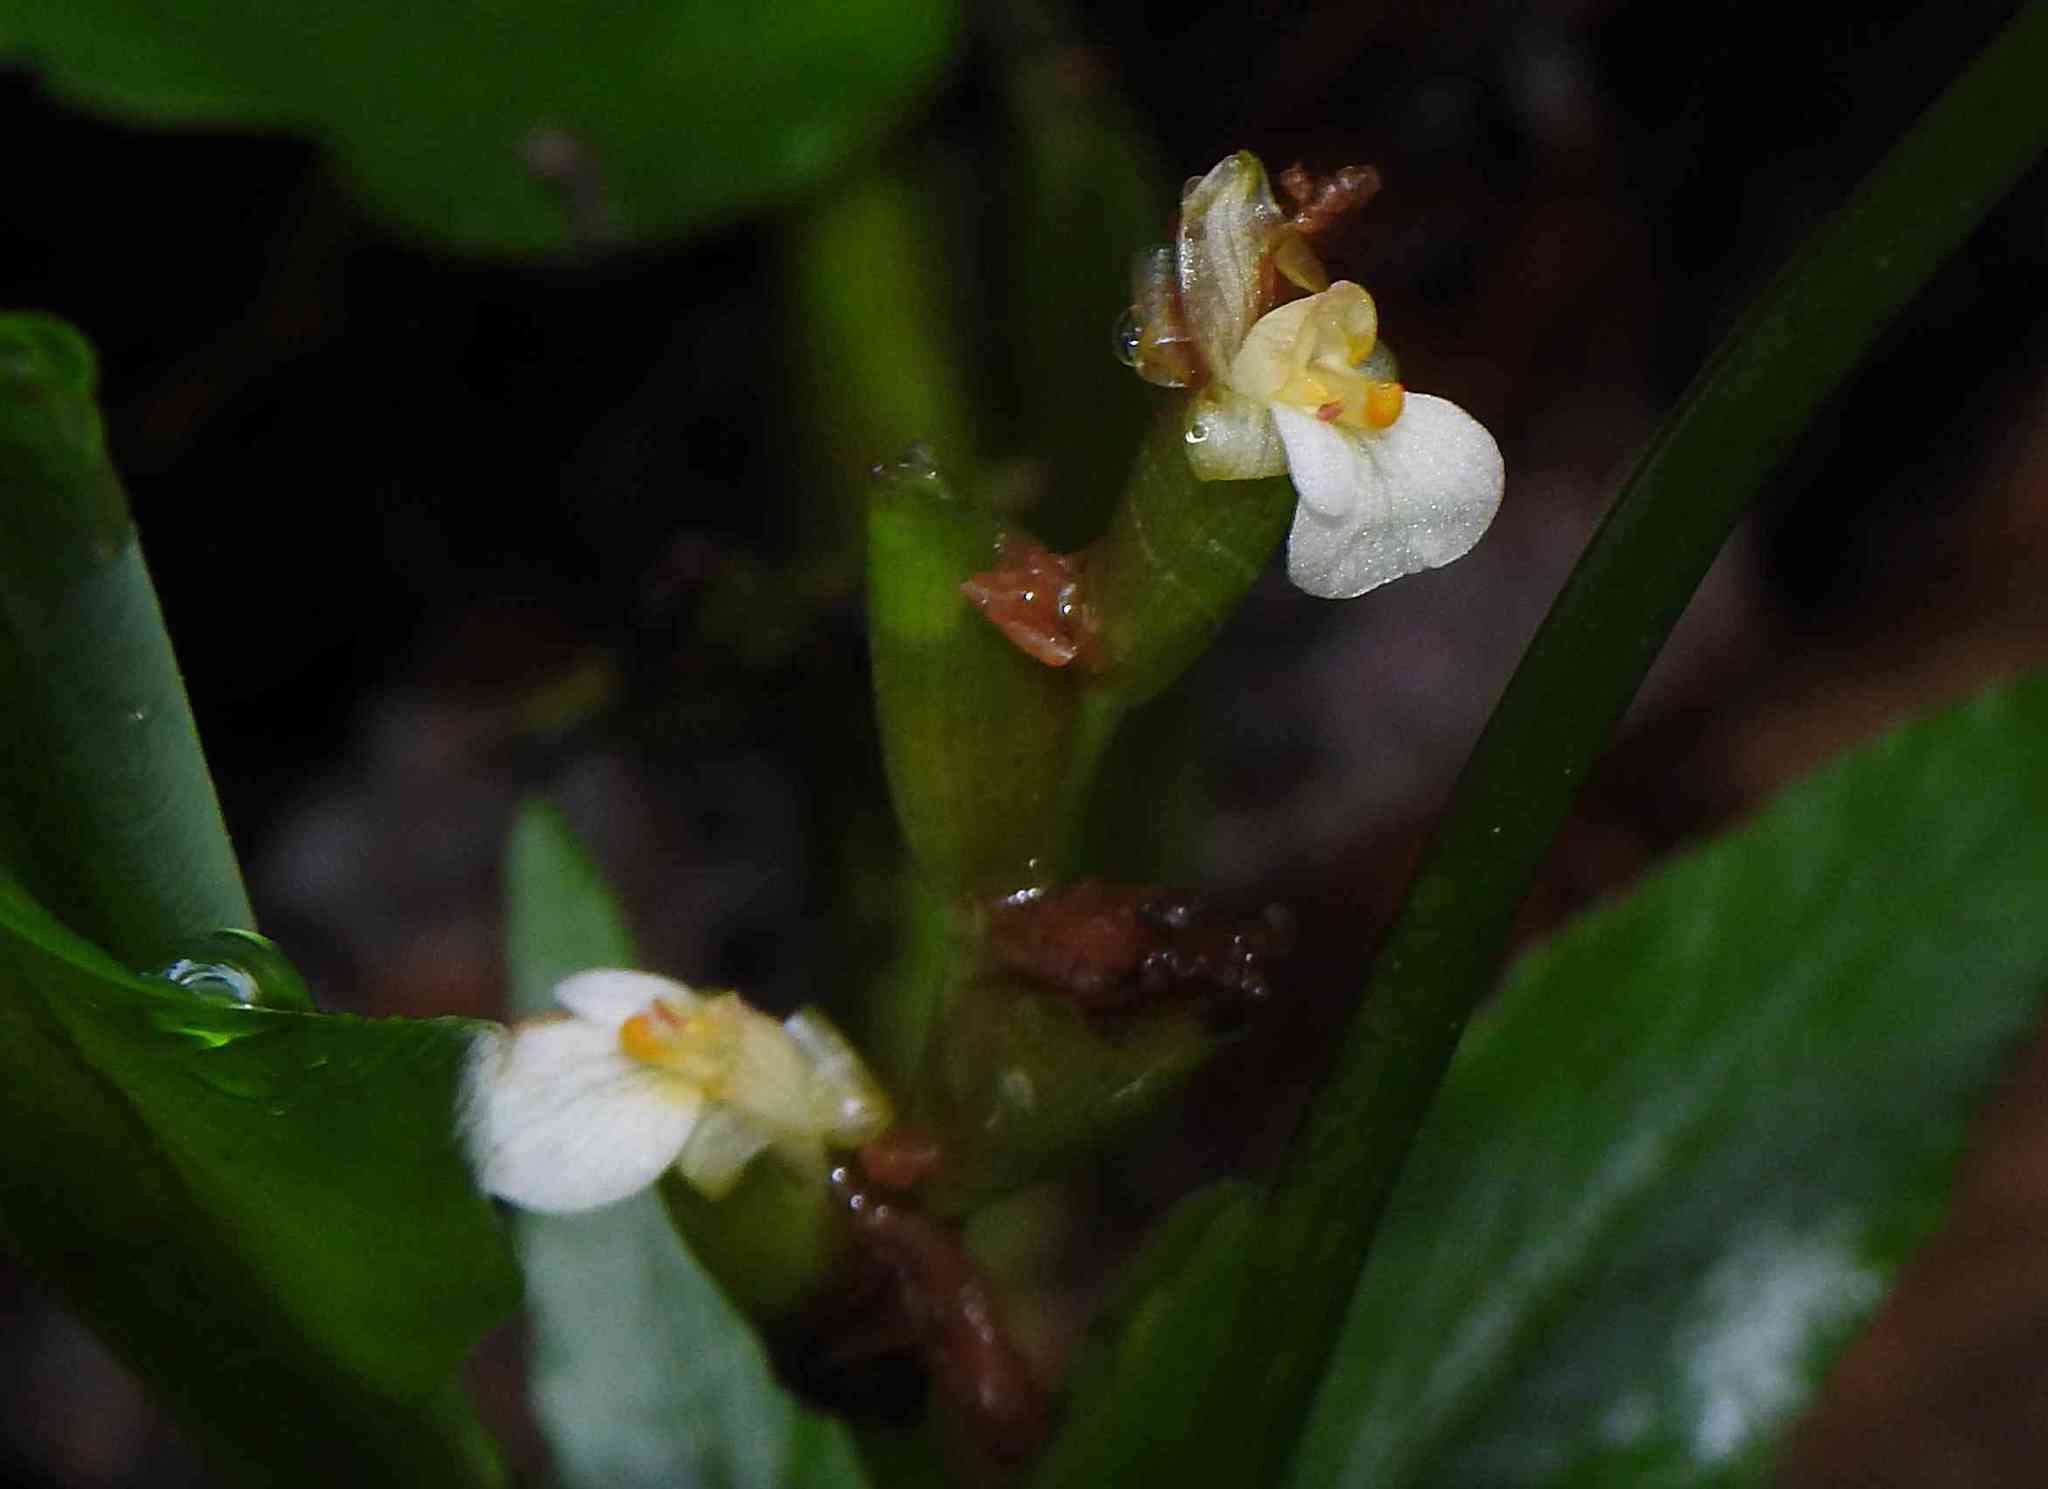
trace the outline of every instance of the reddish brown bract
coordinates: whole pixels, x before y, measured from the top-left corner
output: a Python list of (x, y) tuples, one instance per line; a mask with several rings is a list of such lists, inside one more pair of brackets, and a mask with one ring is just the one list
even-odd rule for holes
[(1057, 553), (1027, 536), (1011, 534), (1002, 539), (997, 566), (963, 581), (961, 591), (1017, 648), (1049, 667), (1063, 667), (1085, 656), (1092, 635), (1082, 595), (1077, 556)]

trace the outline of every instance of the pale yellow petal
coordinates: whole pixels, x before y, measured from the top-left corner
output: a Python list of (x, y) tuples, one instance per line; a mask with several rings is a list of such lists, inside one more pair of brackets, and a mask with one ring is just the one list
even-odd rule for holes
[(683, 1147), (676, 1166), (690, 1184), (711, 1199), (720, 1199), (731, 1192), (748, 1164), (774, 1141), (772, 1132), (750, 1116), (724, 1105), (709, 1106)]
[(886, 1093), (868, 1070), (853, 1046), (820, 1011), (806, 1007), (784, 1021), (784, 1028), (810, 1062), (812, 1071), (813, 1132), (842, 1146), (857, 1146), (881, 1135), (893, 1122), (893, 1108)]
[(1257, 479), (1282, 474), (1287, 468), (1286, 455), (1266, 404), (1239, 396), (1231, 390), (1212, 386), (1192, 400), (1185, 423), (1185, 449), (1194, 476), (1205, 481)]

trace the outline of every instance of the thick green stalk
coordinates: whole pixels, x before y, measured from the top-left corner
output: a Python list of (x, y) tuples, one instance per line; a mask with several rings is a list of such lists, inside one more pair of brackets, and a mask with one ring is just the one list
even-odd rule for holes
[[(1783, 451), (1892, 318), (2048, 143), (2048, 7), (2027, 7), (1898, 144), (1843, 208), (1782, 271), (1698, 377), (1623, 490), (1539, 632), (1474, 753), (1322, 1089), (1279, 1172), (1223, 1297), (1207, 1293), (1194, 1307), (1231, 1310), (1233, 1327), (1199, 1332), (1147, 1321), (1160, 1345), (1134, 1357), (1116, 1389), (1140, 1410), (1107, 1423), (1088, 1411), (1075, 1426), (1100, 1444), (1064, 1443), (1043, 1483), (1082, 1484), (1111, 1462), (1143, 1462), (1148, 1473), (1183, 1484), (1279, 1482), (1323, 1372), (1384, 1204), (1469, 1017), (1494, 981), (1515, 909), (1591, 765), (1715, 554)], [(1226, 1341), (1216, 1349), (1187, 1348), (1191, 1336)], [(1165, 1399), (1183, 1403), (1168, 1415), (1143, 1409)]]
[(1056, 881), (1063, 874), (1076, 816), (1070, 773), (1077, 697), (1069, 675), (1028, 657), (979, 614), (960, 591), (962, 581), (997, 564), (1001, 526), (993, 515), (959, 495), (922, 453), (873, 477), (868, 506), (869, 633), (874, 684), (892, 800), (918, 870), (929, 887), (946, 897), (1000, 894)]
[(1088, 686), (1087, 711), (1117, 713), (1159, 694), (1205, 651), (1273, 556), (1293, 516), (1296, 496), (1286, 478), (1216, 482), (1196, 481), (1185, 454), (1185, 399), (1175, 396), (1160, 409), (1137, 452), (1123, 498), (1105, 535), (1087, 552), (1086, 589), (1099, 626), (1106, 667)]

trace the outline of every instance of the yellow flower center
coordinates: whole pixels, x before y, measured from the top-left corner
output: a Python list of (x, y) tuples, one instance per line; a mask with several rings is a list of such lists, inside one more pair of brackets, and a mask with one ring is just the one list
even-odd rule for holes
[(1358, 285), (1342, 280), (1321, 293), (1282, 306), (1260, 319), (1252, 328), (1232, 363), (1229, 383), (1240, 394), (1264, 402), (1282, 402), (1313, 412), (1320, 419), (1358, 429), (1385, 429), (1401, 414), (1404, 397), (1400, 383), (1369, 376), (1359, 369), (1376, 347), (1377, 313), (1370, 296)]
[(780, 1030), (734, 995), (727, 994), (706, 999), (691, 1008), (680, 1008), (666, 999), (656, 999), (646, 1010), (625, 1020), (619, 1028), (620, 1047), (630, 1057), (682, 1078), (710, 1100), (730, 1100), (735, 1081), (757, 1050), (765, 1032), (752, 1027), (757, 1023), (767, 1023), (771, 1041)]

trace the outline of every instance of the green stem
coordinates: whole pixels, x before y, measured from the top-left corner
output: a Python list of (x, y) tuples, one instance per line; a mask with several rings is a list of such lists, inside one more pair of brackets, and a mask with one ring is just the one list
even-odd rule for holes
[(1292, 520), (1296, 495), (1286, 478), (1217, 482), (1197, 481), (1185, 456), (1185, 398), (1175, 397), (1162, 404), (1138, 450), (1122, 500), (1105, 535), (1087, 551), (1086, 593), (1096, 616), (1108, 666), (1089, 687), (1091, 711), (1126, 709), (1159, 694), (1204, 652), (1267, 565)]

